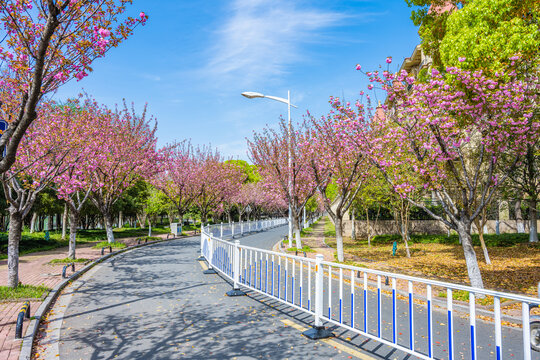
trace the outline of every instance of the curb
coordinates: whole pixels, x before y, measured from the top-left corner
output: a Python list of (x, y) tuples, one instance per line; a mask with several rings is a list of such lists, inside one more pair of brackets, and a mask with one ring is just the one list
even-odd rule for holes
[(22, 342), (19, 360), (30, 360), (31, 358), (33, 343), (38, 330), (41, 319), (46, 313), (52, 303), (60, 294), (63, 289), (71, 282), (76, 279), (98, 264), (114, 256), (142, 247), (169, 241), (181, 239), (187, 237), (178, 237), (175, 238), (159, 240), (143, 244), (135, 245), (105, 255), (93, 261), (76, 272), (69, 277), (58, 284), (50, 291), (35, 313), (32, 317)]

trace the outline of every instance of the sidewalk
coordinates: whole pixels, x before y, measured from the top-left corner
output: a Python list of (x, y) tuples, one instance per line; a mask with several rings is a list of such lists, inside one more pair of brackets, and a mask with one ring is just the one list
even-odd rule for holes
[[(41, 285), (52, 288), (63, 280), (61, 275), (64, 264), (49, 264), (50, 260), (66, 258), (68, 248), (64, 247), (46, 251), (33, 253), (21, 256), (19, 261), (19, 281), (23, 284), (36, 286)], [(18, 359), (22, 340), (15, 340), (15, 331), (17, 316), (25, 300), (21, 299), (19, 300), (8, 300), (0, 302), (0, 359), (7, 360)], [(77, 244), (76, 257), (94, 260), (101, 257), (101, 249), (93, 249), (94, 243)], [(7, 259), (0, 260), (0, 279), (2, 279), (2, 284), (6, 284), (7, 280)], [(40, 300), (34, 300), (30, 302), (31, 316), (37, 310), (45, 296)], [(134, 245), (139, 237), (119, 239), (116, 241), (125, 243), (128, 246)], [(84, 263), (75, 263), (75, 271), (77, 271), (86, 265)], [(25, 320), (23, 324), (23, 335), (25, 334), (29, 321)], [(67, 272), (68, 277), (73, 273), (70, 266)], [(167, 238), (167, 234), (154, 235), (163, 238)]]

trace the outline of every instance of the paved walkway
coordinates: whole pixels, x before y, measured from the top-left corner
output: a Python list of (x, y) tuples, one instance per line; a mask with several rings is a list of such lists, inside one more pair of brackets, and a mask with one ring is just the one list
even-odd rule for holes
[[(67, 254), (67, 247), (47, 251), (28, 254), (20, 257), (19, 272), (20, 282), (24, 284), (33, 285), (43, 285), (51, 289), (63, 280), (61, 276), (62, 269), (65, 264), (49, 264), (50, 260), (65, 258)], [(25, 300), (18, 301), (8, 301), (0, 302), (0, 359), (18, 359), (22, 340), (15, 340), (15, 328), (17, 316)], [(77, 257), (93, 260), (101, 257), (101, 249), (92, 249), (93, 243), (88, 244), (81, 244), (77, 246)], [(7, 284), (7, 259), (0, 260), (0, 279), (2, 279), (3, 284)], [(31, 316), (36, 311), (41, 303), (40, 299), (39, 301), (31, 301)], [(137, 238), (126, 238), (117, 240), (128, 245), (134, 244)], [(76, 272), (85, 265), (82, 263), (76, 263), (75, 268)], [(23, 327), (23, 335), (25, 334), (29, 321), (25, 321)], [(72, 273), (71, 268), (68, 268), (68, 275)], [(166, 237), (166, 235), (155, 235), (161, 237)]]

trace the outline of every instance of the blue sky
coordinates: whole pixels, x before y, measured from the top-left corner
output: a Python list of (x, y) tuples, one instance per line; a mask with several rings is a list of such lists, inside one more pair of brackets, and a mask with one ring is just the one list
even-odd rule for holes
[(59, 90), (54, 98), (64, 99), (85, 90), (101, 102), (111, 106), (126, 100), (134, 103), (138, 110), (147, 102), (149, 113), (157, 118), (159, 145), (188, 138), (195, 144), (213, 144), (227, 157), (247, 159), (246, 137), (268, 125), (276, 124), (280, 115), (286, 116), (286, 105), (267, 99), (247, 99), (239, 95), (244, 91), (255, 91), (284, 98), (290, 89), (292, 102), (299, 107), (292, 112), (293, 119), (299, 120), (307, 110), (318, 117), (329, 111), (328, 99), (332, 94), (353, 102), (367, 85), (362, 76), (354, 68), (358, 62), (366, 69), (374, 69), (389, 56), (393, 56), (392, 70), (397, 70), (403, 59), (411, 54), (419, 39), (417, 31), (410, 20), (410, 11), (404, 0), (297, 1), (293, 0), (219, 0), (197, 1), (171, 0), (136, 0), (129, 10), (136, 17), (141, 10), (150, 16), (146, 26), (138, 28), (133, 36), (94, 64), (94, 72), (81, 82), (71, 82)]

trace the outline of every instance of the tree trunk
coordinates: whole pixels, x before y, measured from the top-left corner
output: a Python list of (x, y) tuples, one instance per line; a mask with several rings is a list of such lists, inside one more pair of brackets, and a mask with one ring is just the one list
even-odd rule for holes
[(37, 213), (35, 212), (33, 212), (33, 213), (30, 224), (30, 233), (34, 233), (35, 231), (35, 225), (37, 217)]
[(148, 219), (149, 230), (148, 231), (148, 237), (151, 237), (152, 235), (152, 225), (150, 217)]
[(338, 215), (336, 214), (335, 220), (335, 224), (337, 253), (338, 261), (343, 263), (344, 259), (343, 239), (342, 230), (342, 218)]
[(519, 198), (515, 203), (515, 212), (516, 222), (517, 232), (519, 233), (523, 233), (525, 232), (522, 215), (521, 208), (521, 201)]
[(372, 246), (371, 245), (371, 232), (369, 218), (369, 211), (367, 207), (366, 210), (366, 221), (367, 221), (366, 225), (366, 229), (368, 241), (368, 247)]
[(65, 240), (66, 236), (67, 229), (68, 213), (68, 207), (66, 203), (65, 206), (62, 221), (62, 240)]
[(108, 243), (112, 243), (116, 240), (114, 240), (113, 226), (113, 222), (112, 217), (109, 213), (104, 213), (106, 214), (103, 214), (106, 231), (106, 232)]
[(19, 282), (18, 270), (19, 262), (19, 246), (21, 238), (22, 232), (22, 225), (23, 221), (22, 216), (19, 212), (15, 211), (10, 211), (10, 222), (8, 238), (8, 285), (10, 288), (14, 288), (18, 286)]
[(69, 244), (68, 255), (67, 257), (71, 259), (75, 259), (76, 257), (76, 236), (78, 225), (79, 220), (79, 216), (78, 212), (73, 209), (71, 209), (69, 218), (70, 222), (70, 231)]
[(483, 288), (483, 282), (477, 259), (472, 243), (471, 230), (471, 224), (464, 221), (460, 221), (457, 227), (457, 231), (464, 251), (464, 255), (466, 262), (470, 283), (472, 287)]
[(410, 258), (410, 252), (408, 244), (409, 237), (408, 232), (408, 223), (406, 223), (402, 221), (401, 228), (401, 235), (405, 245), (406, 253), (407, 258)]
[(293, 223), (296, 248), (298, 249), (302, 249), (301, 237), (300, 222), (300, 218), (299, 216), (295, 216), (293, 219)]
[(530, 225), (529, 238), (529, 242), (538, 242), (537, 216), (537, 199), (531, 197), (529, 200), (529, 211)]
[(137, 220), (138, 218), (140, 228), (143, 229), (145, 227), (146, 219), (146, 213), (141, 213), (143, 214), (137, 214)]
[(354, 206), (351, 211), (352, 215), (351, 232), (351, 238), (354, 240), (356, 240), (356, 228), (355, 219)]
[(123, 228), (123, 220), (124, 222), (123, 215), (123, 211), (120, 211), (119, 213), (119, 217), (118, 226), (119, 228)]
[[(485, 260), (486, 264), (490, 265), (491, 263), (486, 245), (485, 244), (484, 238), (483, 223), (483, 218), (481, 222), (480, 217), (475, 218), (475, 224), (478, 230), (479, 237)], [(485, 216), (485, 215), (486, 214), (482, 215)]]

